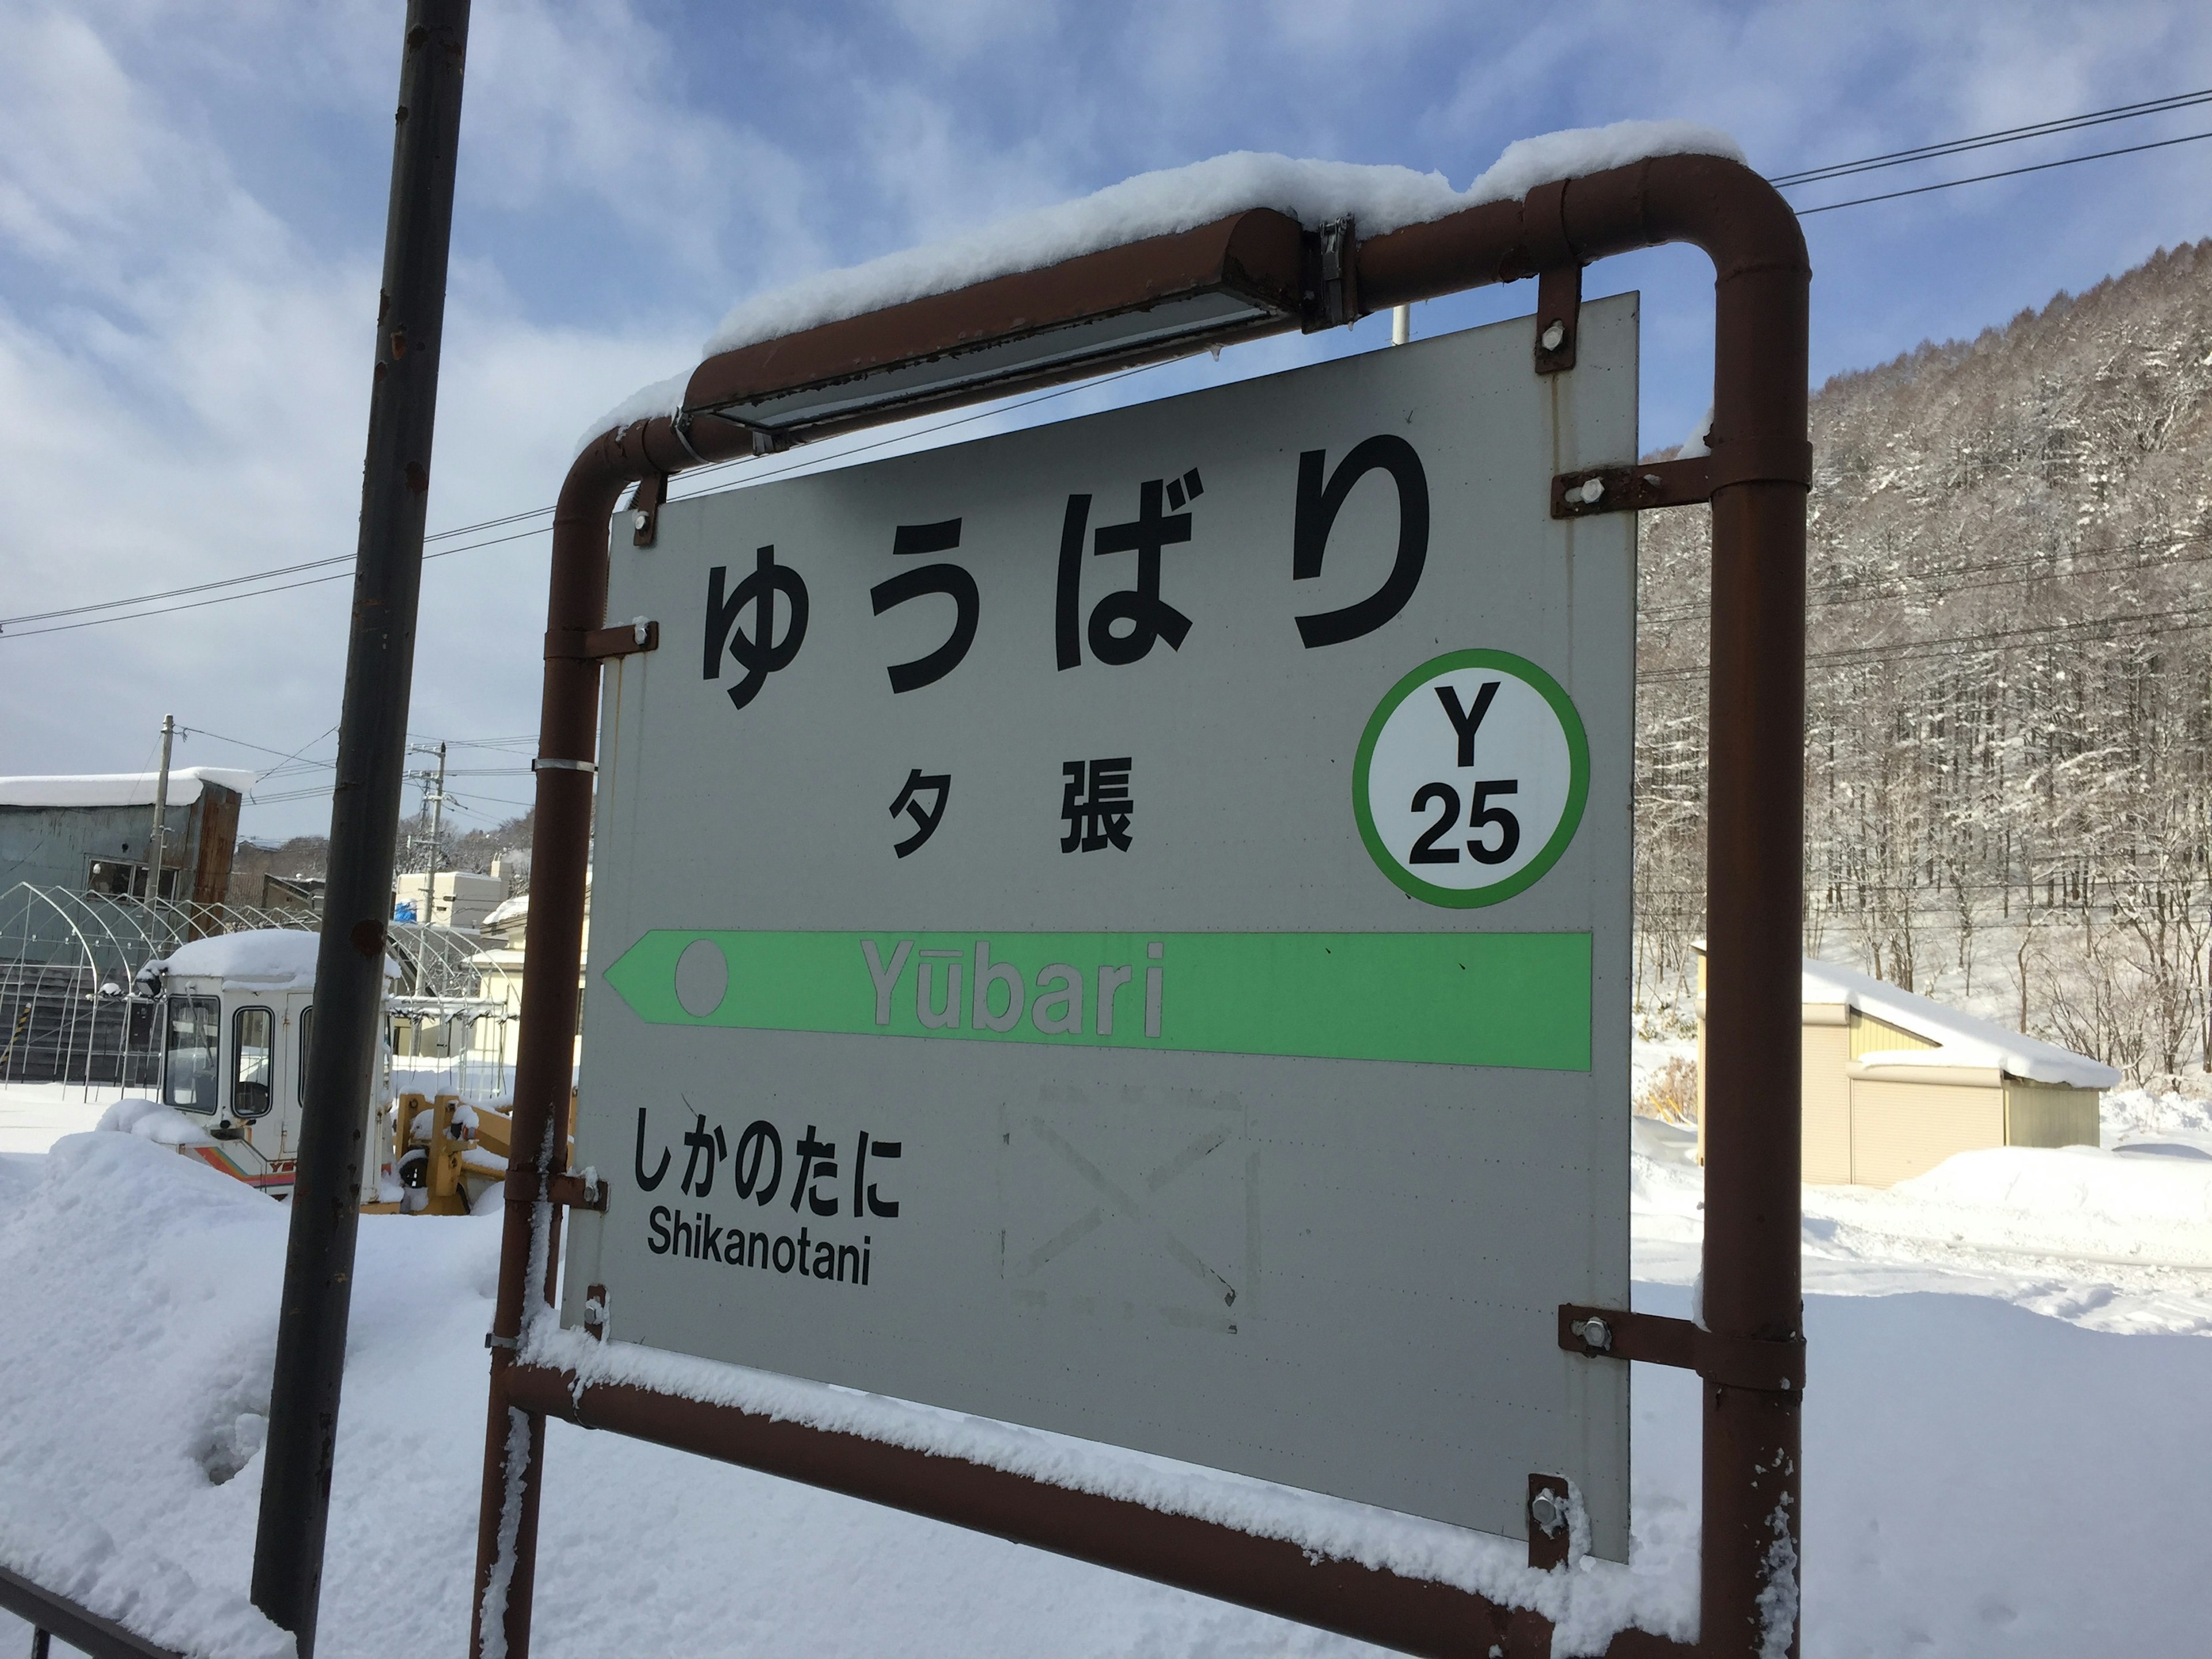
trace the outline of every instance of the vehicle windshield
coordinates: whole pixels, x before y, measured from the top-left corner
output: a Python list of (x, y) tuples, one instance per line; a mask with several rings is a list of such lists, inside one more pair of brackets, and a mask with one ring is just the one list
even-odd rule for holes
[(184, 1111), (212, 1112), (216, 1106), (219, 1072), (220, 1010), (218, 998), (172, 995), (168, 998), (163, 1075), (163, 1097), (167, 1104)]

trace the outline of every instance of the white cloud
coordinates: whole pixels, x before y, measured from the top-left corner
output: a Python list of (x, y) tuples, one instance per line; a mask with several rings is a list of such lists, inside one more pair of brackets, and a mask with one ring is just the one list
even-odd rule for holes
[[(1243, 147), (1438, 169), (1462, 185), (1527, 133), (1644, 115), (1727, 126), (1766, 167), (1820, 162), (2209, 83), (2212, 19), (2183, 3), (1678, 6), (1660, 11), (1613, 0), (1539, 9), (1415, 0), (1146, 0), (1128, 8), (1052, 6), (1037, 0), (848, 0), (744, 13), (612, 0), (477, 0), (432, 511), (434, 530), (550, 502), (577, 429), (631, 386), (685, 362), (716, 319), (744, 295), (1165, 167)], [(0, 585), (11, 615), (352, 551), (400, 32), (391, 0), (84, 0), (70, 7), (0, 2), (0, 450), (9, 456)], [(2212, 226), (2212, 144), (1814, 221), (1817, 370), (1876, 360), (1932, 333), (1967, 331)], [(135, 767), (161, 714), (287, 748), (337, 718), (347, 582), (143, 622), (0, 641), (0, 771)], [(544, 539), (441, 558), (427, 568), (414, 726), (450, 737), (525, 731), (535, 724)], [(1707, 275), (1686, 254), (1621, 266), (1646, 288), (1645, 408), (1666, 442), (1706, 403)], [(1259, 348), (1254, 363), (1340, 347), (1325, 340)], [(315, 805), (262, 827), (315, 827)]]
[[(0, 544), (0, 581), (16, 615), (351, 553), (356, 532), (377, 276), (368, 252), (328, 256), (304, 242), (240, 185), (224, 152), (196, 121), (169, 118), (160, 98), (81, 19), (21, 17), (0, 100), (0, 233), (25, 280), (0, 293), (0, 438), (15, 484)], [(178, 613), (160, 619), (9, 639), (0, 651), (0, 769), (133, 767), (161, 714), (281, 749), (306, 739), (337, 718), (349, 580)], [(433, 528), (551, 501), (575, 427), (604, 392), (696, 340), (701, 317), (583, 330), (526, 321), (495, 271), (462, 262), (454, 270), (431, 507)], [(544, 538), (439, 561), (427, 568), (416, 721), (459, 735), (531, 725), (543, 599)], [(276, 815), (280, 828), (317, 827), (325, 806), (311, 802)], [(251, 750), (194, 756), (252, 763)]]

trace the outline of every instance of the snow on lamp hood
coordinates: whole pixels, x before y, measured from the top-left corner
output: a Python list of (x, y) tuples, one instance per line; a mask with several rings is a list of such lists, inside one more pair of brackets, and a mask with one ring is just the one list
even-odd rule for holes
[[(738, 303), (702, 347), (702, 358), (1151, 237), (1185, 232), (1242, 211), (1273, 208), (1313, 228), (1349, 215), (1364, 237), (1377, 235), (1492, 202), (1517, 198), (1539, 185), (1669, 155), (1710, 155), (1742, 161), (1742, 150), (1727, 133), (1701, 125), (1675, 121), (1623, 121), (1602, 127), (1565, 131), (1516, 141), (1464, 191), (1455, 191), (1441, 173), (1238, 151), (1176, 168), (1145, 173), (1081, 198), (1019, 214), (985, 228), (823, 274)], [(610, 429), (678, 411), (690, 376), (688, 371), (641, 389), (592, 425), (578, 442), (579, 453)]]

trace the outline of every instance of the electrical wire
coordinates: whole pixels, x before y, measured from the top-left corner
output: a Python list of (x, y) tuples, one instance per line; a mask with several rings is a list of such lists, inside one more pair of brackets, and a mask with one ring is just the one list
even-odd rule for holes
[[(1931, 605), (1940, 604), (1957, 594), (2042, 580), (2062, 581), (2076, 577), (2155, 571), (2175, 565), (2212, 562), (2212, 552), (2182, 553), (2171, 550), (2186, 544), (2212, 541), (2212, 534), (2185, 533), (2139, 538), (2122, 548), (2163, 544), (2170, 549), (2166, 558), (2081, 565), (2063, 571), (2037, 568), (2033, 560), (1988, 561), (1895, 580), (1927, 585), (1926, 592), (1876, 589), (1872, 586), (1838, 578), (1808, 587), (1808, 609), (1820, 609), (1842, 604), (1917, 600)], [(1708, 607), (1700, 602), (1639, 611), (1638, 624), (1663, 624), (1705, 617)], [(2009, 569), (2021, 574), (1977, 582), (1950, 582), (1951, 577)]]
[(297, 759), (305, 750), (337, 729), (335, 725), (324, 733), (289, 754), (274, 748), (228, 736), (202, 726), (187, 726), (180, 725), (176, 728), (179, 735), (197, 735), (219, 742), (264, 753), (280, 756), (279, 767)]
[[(349, 574), (356, 555), (343, 555), (122, 599), (0, 618), (0, 636), (18, 638), (161, 615), (340, 580)], [(1769, 183), (1785, 189), (2212, 103), (2212, 88), (1769, 177)], [(747, 472), (747, 483), (760, 483), (941, 431), (1165, 366), (1152, 363), (825, 454), (810, 455), (784, 466)], [(1802, 216), (2212, 138), (2211, 131), (1797, 210)], [(252, 584), (308, 570), (329, 569), (330, 574), (205, 599), (69, 623), (61, 619)], [(544, 517), (556, 510), (547, 505), (426, 534), (426, 544)], [(426, 561), (545, 534), (549, 526), (424, 554)], [(751, 463), (753, 458), (739, 457), (697, 468), (684, 476), (693, 481)], [(709, 492), (694, 489), (670, 499), (688, 500)], [(61, 625), (23, 629), (21, 624), (42, 621)]]
[(2212, 102), (2212, 88), (1969, 137), (1770, 177), (1767, 181), (1779, 188), (1788, 188), (1999, 145)]
[(1944, 190), (1965, 185), (2045, 171), (2092, 161), (2144, 152), (2212, 138), (2212, 129), (2201, 132), (2014, 168), (2000, 170), (1917, 187), (1887, 192), (1796, 210), (1798, 217)]
[[(0, 618), (0, 637), (20, 638), (166, 614), (316, 585), (349, 575), (356, 556), (345, 555), (124, 599)], [(2212, 102), (2212, 88), (1770, 178), (1777, 188), (1789, 188)], [(2212, 138), (2210, 131), (1796, 210), (1800, 217)], [(747, 474), (749, 483), (758, 483), (1006, 412), (1165, 365), (1153, 363), (823, 455), (810, 456), (784, 467)], [(21, 623), (45, 622), (264, 581), (270, 578), (334, 566), (349, 567), (322, 576), (175, 605), (23, 630)], [(549, 505), (426, 535), (427, 543), (544, 516), (556, 510)], [(544, 534), (550, 526), (425, 554), (425, 561)], [(749, 457), (707, 465), (684, 476), (696, 479), (747, 463)], [(692, 500), (708, 491), (689, 490), (671, 500)]]
[[(0, 619), (0, 640), (22, 638), (168, 614), (343, 580), (351, 575), (356, 556), (345, 555), (146, 594)], [(996, 404), (958, 416), (842, 449), (807, 454), (785, 465), (745, 474), (747, 486), (810, 469), (817, 469), (857, 455), (1114, 382), (1169, 365), (1158, 363), (1141, 365), (1004, 404)], [(58, 619), (245, 585), (274, 577), (333, 566), (347, 567), (294, 582), (112, 616), (94, 616), (84, 621), (62, 622)], [(550, 525), (423, 554), (424, 562), (548, 533)], [(552, 514), (556, 509), (550, 506), (426, 537), (426, 542)], [(739, 457), (697, 468), (682, 476), (691, 480), (753, 462), (753, 457)], [(711, 491), (690, 490), (671, 500), (690, 500)], [(24, 629), (21, 623), (52, 621), (53, 626)]]
[[(1970, 654), (1995, 648), (1993, 642), (2043, 636), (2045, 643), (2071, 644), (2124, 642), (2212, 626), (2212, 607), (2106, 617), (1998, 630), (1979, 630), (1971, 634), (1936, 636), (1931, 639), (1807, 652), (1806, 665), (1855, 663), (1873, 660), (1892, 663)], [(1638, 684), (1651, 684), (1704, 675), (1709, 671), (1702, 663), (1638, 672)], [(2119, 632), (2124, 624), (2145, 624)], [(2062, 640), (2054, 636), (2070, 634), (2072, 638)], [(2114, 629), (2100, 635), (2095, 629)]]
[[(165, 605), (118, 616), (93, 617), (88, 620), (9, 632), (15, 623), (36, 617), (0, 619), (0, 638), (26, 638), (116, 622), (150, 617), (347, 579), (353, 574), (349, 568), (325, 574), (241, 593), (225, 593), (182, 605)], [(541, 528), (424, 554), (424, 562), (547, 533)], [(40, 615), (46, 617), (61, 617), (142, 603), (162, 594), (88, 605)], [(204, 592), (215, 587), (234, 586), (287, 571), (271, 571), (171, 591), (174, 593)], [(353, 555), (290, 568), (297, 569), (335, 563), (352, 566)]]

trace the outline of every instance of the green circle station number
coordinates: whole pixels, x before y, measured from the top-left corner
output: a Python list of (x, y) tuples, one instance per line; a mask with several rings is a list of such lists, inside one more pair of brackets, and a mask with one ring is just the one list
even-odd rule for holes
[(1389, 690), (1366, 725), (1354, 768), (1354, 811), (1363, 839), (1381, 872), (1406, 892), (1432, 905), (1469, 908), (1496, 903), (1528, 888), (1551, 869), (1573, 839), (1587, 800), (1589, 769), (1587, 736), (1572, 701), (1556, 680), (1533, 662), (1505, 652), (1471, 648), (1439, 656), (1411, 671)]

